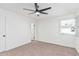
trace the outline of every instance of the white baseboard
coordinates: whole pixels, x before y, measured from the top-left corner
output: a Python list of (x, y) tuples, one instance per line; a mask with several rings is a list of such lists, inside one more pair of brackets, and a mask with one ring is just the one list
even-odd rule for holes
[(58, 43), (51, 41), (39, 40), (36, 41), (40, 41), (50, 43), (59, 45), (67, 47), (74, 48), (73, 46), (69, 46), (65, 44), (61, 43)]
[(8, 48), (4, 51), (6, 51), (16, 48), (29, 43), (32, 41), (30, 40), (28, 40), (28, 41), (15, 46), (11, 48)]

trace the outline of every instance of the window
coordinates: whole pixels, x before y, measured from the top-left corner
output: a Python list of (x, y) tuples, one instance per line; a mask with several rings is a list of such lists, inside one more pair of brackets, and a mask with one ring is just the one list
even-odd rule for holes
[(70, 34), (74, 35), (76, 33), (75, 30), (75, 21), (77, 20), (73, 19), (70, 19), (66, 20), (61, 20), (60, 25), (60, 32), (66, 34)]

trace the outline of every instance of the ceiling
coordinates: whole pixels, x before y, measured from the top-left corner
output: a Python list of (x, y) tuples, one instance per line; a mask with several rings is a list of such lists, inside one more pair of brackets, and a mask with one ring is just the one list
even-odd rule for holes
[(44, 12), (50, 13), (47, 15), (41, 14), (38, 18), (35, 14), (27, 15), (27, 14), (32, 12), (30, 11), (23, 10), (23, 8), (32, 9), (33, 9), (34, 11), (35, 7), (33, 3), (0, 3), (0, 8), (2, 8), (6, 10), (7, 10), (18, 13), (19, 14), (27, 16), (34, 19), (41, 19), (53, 17), (61, 16), (65, 15), (72, 14), (79, 12), (79, 3), (38, 3), (39, 7), (40, 5), (39, 9), (48, 8), (46, 7), (51, 7), (53, 8)]

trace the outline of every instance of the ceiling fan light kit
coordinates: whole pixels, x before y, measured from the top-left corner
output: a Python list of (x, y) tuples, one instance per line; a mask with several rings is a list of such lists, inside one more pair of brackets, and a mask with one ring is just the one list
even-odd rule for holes
[(35, 7), (35, 10), (27, 9), (28, 8), (23, 8), (23, 10), (26, 10), (31, 11), (33, 12), (28, 14), (36, 14), (38, 17), (40, 14), (44, 14), (48, 15), (49, 14), (45, 12), (43, 12), (48, 10), (52, 8), (50, 7), (39, 10), (38, 7), (39, 9), (39, 5), (36, 3), (34, 3)]

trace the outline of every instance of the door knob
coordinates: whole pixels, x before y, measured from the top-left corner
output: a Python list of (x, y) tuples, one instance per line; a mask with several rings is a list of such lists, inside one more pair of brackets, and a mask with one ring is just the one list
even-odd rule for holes
[(6, 35), (3, 35), (4, 38)]

